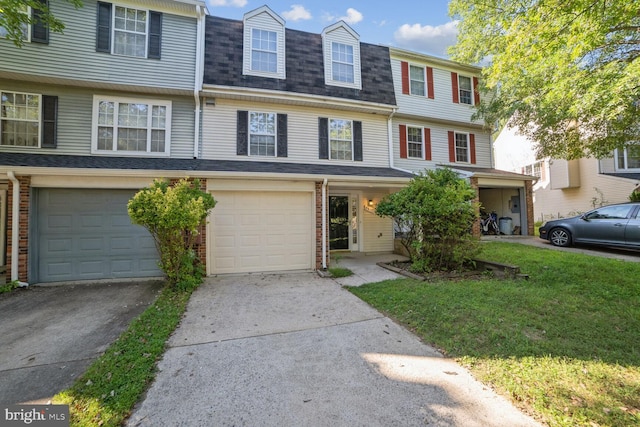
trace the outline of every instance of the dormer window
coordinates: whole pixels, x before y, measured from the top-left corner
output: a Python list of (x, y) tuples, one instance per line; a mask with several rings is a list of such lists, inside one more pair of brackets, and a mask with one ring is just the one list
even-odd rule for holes
[(252, 32), (251, 71), (262, 71), (272, 73), (277, 73), (277, 33), (273, 31), (269, 31), (257, 29), (253, 29)]
[(332, 74), (333, 80), (341, 82), (352, 83), (354, 82), (354, 61), (353, 46), (343, 44), (334, 42), (332, 44)]
[(341, 21), (324, 29), (322, 34), (324, 58), (325, 80), (325, 84), (334, 86), (338, 86), (356, 89), (362, 89), (361, 73), (360, 48), (359, 35), (346, 24)]
[(265, 5), (246, 14), (243, 21), (244, 27), (243, 68), (243, 74), (271, 78), (285, 79), (285, 35), (284, 20)]

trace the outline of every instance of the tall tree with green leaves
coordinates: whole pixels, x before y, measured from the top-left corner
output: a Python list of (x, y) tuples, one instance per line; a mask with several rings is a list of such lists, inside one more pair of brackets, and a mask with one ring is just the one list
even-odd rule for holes
[(496, 93), (477, 108), (476, 117), (484, 119), (488, 126), (508, 123), (537, 143), (538, 158), (546, 157), (571, 159), (586, 156), (601, 157), (640, 139), (640, 0), (450, 0), (449, 11), (452, 17), (459, 19), (457, 43), (450, 51), (453, 60), (470, 63), (488, 63), (483, 72), (483, 89)]
[[(0, 0), (0, 35), (5, 37), (14, 43), (17, 47), (21, 47), (24, 42), (25, 29), (36, 22), (43, 23), (48, 26), (50, 31), (60, 33), (64, 31), (65, 27), (64, 23), (53, 15), (50, 10), (47, 1), (43, 0)], [(65, 0), (77, 8), (83, 7), (82, 0)]]

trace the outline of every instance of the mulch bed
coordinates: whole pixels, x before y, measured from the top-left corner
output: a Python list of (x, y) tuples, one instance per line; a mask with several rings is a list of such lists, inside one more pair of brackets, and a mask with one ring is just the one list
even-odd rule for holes
[(476, 280), (495, 278), (500, 278), (504, 279), (511, 278), (527, 278), (527, 276), (519, 274), (519, 267), (477, 260), (476, 267), (461, 271), (434, 271), (420, 274), (411, 271), (411, 262), (407, 261), (394, 261), (387, 263), (377, 263), (382, 267), (400, 274), (417, 280), (428, 281), (440, 281), (445, 280), (450, 281), (471, 279)]

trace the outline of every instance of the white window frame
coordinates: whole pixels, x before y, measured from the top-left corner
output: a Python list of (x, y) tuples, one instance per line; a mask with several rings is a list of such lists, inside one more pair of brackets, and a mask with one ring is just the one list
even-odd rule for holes
[[(471, 153), (470, 140), (469, 133), (454, 131), (454, 141), (455, 161), (458, 163), (471, 163)], [(460, 159), (458, 155), (458, 148), (463, 149), (463, 147), (458, 147), (458, 135), (464, 135), (466, 138), (466, 146), (463, 150), (466, 150), (466, 159)]]
[[(420, 126), (406, 125), (406, 131), (407, 153), (407, 158), (424, 160), (425, 156), (425, 147), (424, 128)], [(419, 144), (416, 142), (410, 140), (410, 129), (419, 129), (420, 140), (421, 140)], [(411, 144), (420, 145), (420, 151), (421, 155), (419, 157), (411, 155), (411, 151), (410, 146)]]
[[(355, 82), (356, 77), (355, 72), (355, 54), (356, 56), (355, 48), (353, 45), (336, 41), (331, 41), (331, 72), (332, 80), (340, 84), (353, 85)], [(346, 66), (351, 68), (351, 80), (343, 80), (336, 77), (333, 66), (337, 64), (342, 66)], [(340, 57), (344, 53), (340, 52), (338, 54), (339, 58), (335, 60), (334, 54), (336, 51), (336, 47), (341, 47), (350, 48), (351, 62), (347, 62), (343, 61)], [(346, 53), (347, 57), (349, 54), (347, 51)]]
[[(272, 112), (254, 111), (250, 111), (248, 114), (248, 156), (263, 157), (277, 157), (278, 142), (277, 137), (278, 133), (277, 128), (278, 117), (277, 113)], [(266, 132), (257, 132), (255, 133), (251, 132), (251, 125), (252, 115), (257, 115), (255, 114), (273, 115), (274, 119), (273, 134)], [(254, 135), (259, 137), (262, 136), (266, 136), (273, 137), (274, 143), (274, 151), (273, 155), (267, 154), (252, 154), (252, 136)]]
[[(353, 120), (336, 118), (328, 118), (328, 142), (329, 160), (338, 160), (353, 161), (354, 157), (354, 125)], [(331, 139), (332, 122), (336, 121), (344, 122), (350, 124), (351, 134), (351, 140), (340, 138)], [(345, 142), (350, 141), (350, 146), (351, 158), (334, 158), (332, 155), (332, 141), (341, 142)]]
[[(125, 5), (113, 4), (111, 16), (112, 23), (111, 24), (111, 54), (118, 56), (122, 56), (138, 58), (147, 58), (148, 52), (150, 10), (127, 6)], [(119, 8), (124, 8), (125, 12), (130, 9), (139, 12), (146, 12), (145, 30), (144, 55), (131, 55), (124, 53), (116, 53), (116, 32), (121, 32), (131, 34), (141, 34), (140, 32), (123, 29), (116, 29), (116, 10)]]
[[(473, 77), (461, 75), (458, 75), (458, 87), (459, 103), (474, 106), (474, 96)], [(466, 94), (467, 90), (462, 88), (461, 79), (468, 79), (470, 84), (469, 97), (469, 102), (463, 102), (463, 90)]]
[[(172, 102), (167, 100), (136, 98), (123, 98), (119, 97), (94, 95), (93, 102), (92, 127), (91, 153), (98, 155), (113, 155), (151, 157), (169, 157), (171, 150), (170, 144), (171, 138)], [(117, 146), (118, 142), (117, 139), (119, 126), (117, 125), (118, 113), (120, 104), (148, 104), (148, 113), (146, 130), (147, 134), (146, 151), (134, 151), (118, 150)], [(114, 108), (113, 119), (113, 144), (111, 150), (98, 149), (99, 108), (102, 101), (108, 102), (112, 102), (118, 106)], [(152, 131), (156, 129), (152, 125), (153, 116), (152, 111), (155, 106), (161, 107), (165, 107), (165, 125), (164, 129), (165, 135), (164, 148), (164, 152), (151, 151), (151, 141)]]
[[(251, 72), (260, 73), (265, 73), (274, 75), (278, 75), (278, 64), (279, 60), (278, 55), (278, 32), (276, 31), (264, 29), (262, 28), (254, 27), (250, 29), (250, 47), (251, 57), (249, 67)], [(266, 53), (271, 54), (275, 56), (275, 70), (266, 70), (254, 68), (254, 52)], [(254, 47), (254, 32), (257, 31), (275, 35), (275, 49), (271, 50), (259, 48)]]
[[(409, 91), (410, 95), (425, 97), (427, 92), (427, 82), (426, 69), (424, 66), (412, 64), (409, 64), (409, 71), (408, 69), (409, 77), (409, 83), (410, 89)], [(412, 79), (411, 70), (412, 68), (421, 69), (422, 71), (422, 77), (423, 79), (421, 83), (423, 84), (422, 93), (414, 93), (414, 79)]]
[[(23, 25), (26, 26), (26, 30), (23, 30), (23, 41), (27, 43), (31, 42), (31, 25), (27, 24)], [(28, 15), (26, 16), (31, 16), (32, 12), (32, 8), (29, 6), (22, 6), (25, 8), (20, 12), (22, 13)], [(0, 26), (0, 37), (6, 37), (7, 33), (6, 29), (4, 27)]]
[[(630, 168), (629, 165), (630, 158), (629, 154), (628, 147), (623, 148), (625, 149), (615, 149), (614, 152), (615, 170), (625, 172), (636, 172), (640, 171), (640, 165), (636, 168)], [(640, 158), (640, 143), (636, 148), (638, 157)], [(620, 164), (622, 160), (622, 165)]]
[[(42, 95), (34, 93), (0, 90), (0, 147), (13, 147), (36, 148), (41, 148), (42, 130)], [(34, 145), (1, 144), (2, 138), (2, 133), (4, 130), (2, 124), (3, 121), (26, 122), (34, 123), (36, 120), (9, 118), (3, 117), (2, 102), (2, 94), (4, 93), (18, 95), (33, 96), (37, 97), (38, 101), (37, 111), (38, 115), (37, 121), (38, 125), (37, 136), (38, 140), (37, 145)]]

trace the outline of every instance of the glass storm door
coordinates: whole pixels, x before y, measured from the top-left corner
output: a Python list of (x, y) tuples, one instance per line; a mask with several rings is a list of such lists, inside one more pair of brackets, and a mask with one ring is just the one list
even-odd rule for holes
[(350, 209), (349, 202), (349, 196), (329, 196), (329, 243), (330, 250), (349, 250)]

